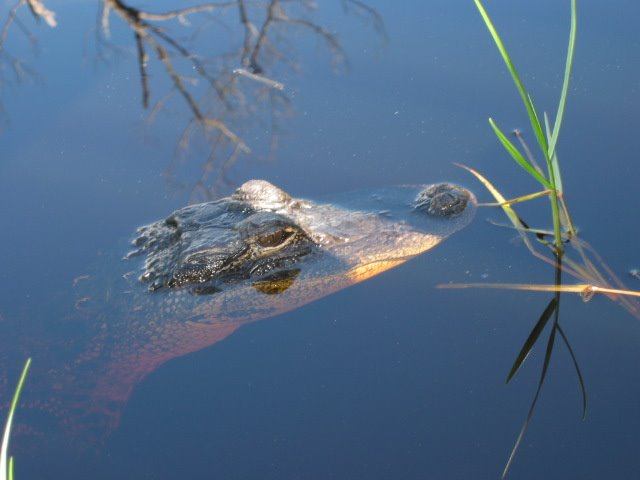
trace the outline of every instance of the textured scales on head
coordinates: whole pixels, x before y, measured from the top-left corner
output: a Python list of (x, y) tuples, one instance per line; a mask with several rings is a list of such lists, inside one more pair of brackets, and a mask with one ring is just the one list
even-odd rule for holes
[(135, 254), (145, 254), (144, 270), (139, 279), (153, 291), (159, 289), (189, 287), (193, 293), (199, 294), (220, 291), (223, 283), (236, 282), (245, 279), (260, 277), (295, 264), (298, 260), (314, 251), (315, 244), (303, 228), (288, 215), (300, 205), (285, 192), (266, 181), (253, 179), (242, 185), (229, 197), (215, 201), (191, 206), (178, 210), (166, 218), (138, 230), (138, 236), (133, 243), (138, 249)]
[[(251, 180), (240, 186), (230, 197), (179, 209), (164, 219), (139, 229), (134, 245), (139, 248), (135, 253), (145, 255), (144, 269), (139, 281), (148, 285), (150, 290), (187, 287), (193, 289), (192, 293), (217, 292), (225, 284), (270, 275), (289, 268), (312, 253), (321, 251), (340, 260), (344, 265), (408, 257), (424, 251), (457, 229), (456, 222), (467, 209), (471, 194), (460, 186), (444, 183), (427, 186), (413, 199), (413, 209), (419, 213), (415, 224), (401, 215), (396, 219), (368, 210), (349, 209), (333, 204), (294, 199), (289, 194), (264, 180)], [(431, 225), (432, 230), (420, 231), (427, 224), (418, 217), (425, 214), (436, 218), (439, 223)], [(387, 203), (398, 202), (391, 196)], [(400, 208), (411, 208), (405, 202)]]

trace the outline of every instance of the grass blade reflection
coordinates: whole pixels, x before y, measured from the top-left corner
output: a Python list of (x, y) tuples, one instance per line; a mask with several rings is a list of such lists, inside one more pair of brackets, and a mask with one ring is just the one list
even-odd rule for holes
[(530, 333), (519, 353), (507, 377), (506, 382), (507, 384), (512, 379), (527, 358), (538, 339), (540, 334), (544, 329), (551, 316), (555, 311), (557, 306), (556, 298), (554, 296), (541, 315), (539, 319)]

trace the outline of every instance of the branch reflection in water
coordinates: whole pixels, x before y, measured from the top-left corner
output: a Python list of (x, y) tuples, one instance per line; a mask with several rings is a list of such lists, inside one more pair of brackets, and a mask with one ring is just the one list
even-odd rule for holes
[[(269, 159), (278, 145), (280, 132), (278, 121), (291, 110), (291, 102), (281, 78), (300, 69), (295, 53), (296, 34), (301, 31), (319, 39), (328, 49), (334, 69), (339, 70), (346, 65), (346, 55), (336, 33), (316, 19), (318, 7), (315, 3), (304, 0), (287, 1), (273, 0), (254, 2), (235, 0), (188, 5), (178, 1), (175, 8), (160, 13), (137, 7), (124, 0), (102, 0), (95, 30), (95, 47), (98, 60), (107, 62), (115, 55), (125, 54), (134, 46), (143, 107), (148, 111), (146, 123), (151, 124), (161, 112), (167, 114), (176, 105), (189, 116), (177, 142), (174, 159), (164, 171), (170, 186), (176, 189), (188, 185), (191, 203), (215, 198), (236, 184), (229, 179), (229, 173), (241, 157), (251, 154)], [(23, 60), (12, 56), (4, 47), (10, 31), (16, 27), (35, 45), (38, 39), (28, 29), (18, 13), (27, 5), (37, 20), (42, 19), (52, 27), (56, 25), (55, 15), (38, 0), (19, 0), (10, 11), (0, 33), (0, 68), (13, 70), (17, 82), (37, 76)], [(342, 0), (344, 11), (363, 20), (386, 41), (383, 19), (376, 10), (362, 0)], [(266, 124), (271, 135), (266, 144), (257, 149), (244, 138), (247, 131), (257, 124)], [(201, 167), (197, 177), (182, 181), (179, 172), (191, 155), (197, 157)], [(117, 18), (132, 35), (132, 40), (116, 38), (112, 31), (122, 31), (113, 24)], [(0, 77), (0, 88), (9, 81), (6, 77)]]

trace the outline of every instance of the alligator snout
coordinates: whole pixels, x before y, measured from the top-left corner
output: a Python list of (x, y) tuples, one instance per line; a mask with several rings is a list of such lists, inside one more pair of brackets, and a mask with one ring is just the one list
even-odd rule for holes
[(441, 183), (428, 186), (419, 193), (415, 200), (415, 204), (414, 209), (422, 211), (426, 211), (428, 214), (439, 217), (451, 217), (459, 215), (464, 212), (472, 195), (465, 189), (459, 186), (447, 183)]

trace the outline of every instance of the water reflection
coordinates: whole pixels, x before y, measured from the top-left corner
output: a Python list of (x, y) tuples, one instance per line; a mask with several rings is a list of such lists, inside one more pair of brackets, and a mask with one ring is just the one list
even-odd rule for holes
[(0, 119), (6, 120), (2, 97), (7, 86), (15, 83), (17, 84), (29, 81), (38, 82), (40, 79), (37, 73), (29, 66), (27, 62), (18, 56), (12, 54), (7, 48), (10, 32), (17, 30), (18, 34), (26, 38), (33, 50), (37, 52), (38, 46), (37, 38), (20, 18), (19, 13), (27, 6), (36, 20), (44, 20), (51, 28), (57, 25), (54, 12), (46, 8), (40, 0), (18, 0), (9, 10), (0, 30)]
[(562, 281), (562, 257), (556, 257), (557, 262), (555, 266), (555, 285), (557, 290), (538, 318), (517, 357), (507, 377), (507, 384), (514, 377), (526, 360), (549, 322), (551, 323), (545, 349), (545, 353), (537, 386), (527, 414), (503, 471), (502, 479), (506, 477), (522, 442), (534, 413), (548, 370), (558, 334), (566, 347), (572, 360), (579, 382), (582, 394), (583, 406), (583, 420), (587, 411), (587, 396), (583, 377), (579, 367), (579, 363), (566, 335), (560, 324), (560, 308)]
[[(345, 65), (346, 55), (337, 34), (317, 19), (317, 5), (306, 0), (249, 2), (243, 0), (187, 5), (176, 1), (175, 9), (153, 12), (120, 0), (102, 0), (95, 32), (95, 44), (98, 58), (105, 61), (134, 47), (139, 78), (142, 106), (149, 111), (147, 121), (152, 123), (159, 113), (173, 114), (172, 109), (176, 104), (188, 117), (176, 147), (175, 159), (165, 173), (171, 185), (178, 188), (184, 183), (180, 175), (181, 166), (193, 154), (201, 166), (199, 175), (188, 180), (192, 202), (212, 199), (232, 184), (227, 175), (239, 159), (251, 153), (255, 145), (244, 137), (252, 126), (266, 124), (271, 137), (257, 149), (268, 159), (279, 142), (279, 121), (292, 106), (281, 78), (300, 69), (294, 51), (299, 31), (321, 40), (330, 53), (332, 65), (338, 70)], [(0, 50), (5, 64), (14, 71), (18, 81), (35, 74), (22, 59), (12, 56), (5, 47), (9, 33), (19, 29), (34, 44), (38, 38), (25, 25), (19, 15), (21, 8), (27, 5), (37, 20), (43, 19), (52, 27), (56, 25), (55, 15), (38, 0), (19, 0), (9, 13), (0, 37)], [(385, 35), (382, 18), (374, 8), (359, 0), (343, 0), (344, 11), (368, 22), (384, 39)], [(122, 33), (122, 25), (132, 37), (132, 44), (126, 43), (128, 36)], [(2, 77), (0, 84), (8, 82)]]

